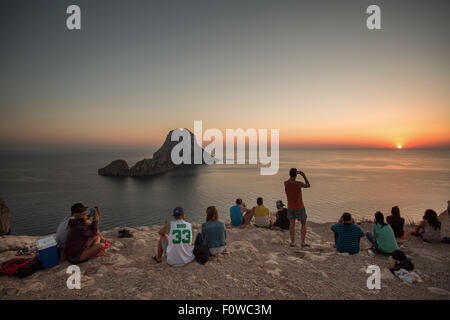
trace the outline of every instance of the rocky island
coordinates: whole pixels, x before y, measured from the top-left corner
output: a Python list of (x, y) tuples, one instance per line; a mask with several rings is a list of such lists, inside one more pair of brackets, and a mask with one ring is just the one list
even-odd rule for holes
[[(98, 170), (98, 174), (104, 176), (115, 176), (119, 177), (128, 176), (134, 177), (147, 176), (164, 173), (181, 167), (187, 167), (196, 166), (193, 164), (185, 164), (177, 165), (172, 162), (171, 157), (172, 148), (180, 142), (176, 141), (171, 141), (171, 136), (174, 130), (171, 130), (168, 134), (162, 146), (153, 154), (153, 158), (149, 159), (143, 159), (130, 168), (128, 164), (125, 160), (115, 160), (105, 167)], [(202, 153), (202, 164), (204, 164), (203, 156), (206, 151), (196, 143), (195, 137), (193, 133), (187, 129), (188, 133), (189, 131), (191, 143), (191, 151), (195, 148), (200, 148)], [(192, 151), (191, 156), (191, 163), (194, 163), (194, 154)]]

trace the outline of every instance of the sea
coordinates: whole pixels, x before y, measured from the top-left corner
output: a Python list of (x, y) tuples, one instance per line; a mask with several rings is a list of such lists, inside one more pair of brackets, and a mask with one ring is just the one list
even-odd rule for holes
[(202, 223), (205, 219), (207, 207), (213, 205), (218, 208), (220, 220), (229, 220), (229, 210), (237, 198), (242, 198), (248, 206), (255, 206), (257, 197), (262, 197), (266, 206), (275, 212), (275, 201), (282, 200), (286, 203), (283, 183), (287, 178), (291, 166), (304, 171), (312, 186), (302, 191), (309, 222), (335, 222), (343, 212), (349, 212), (357, 219), (373, 219), (374, 213), (379, 210), (387, 216), (393, 206), (399, 206), (402, 215), (408, 221), (419, 221), (426, 209), (434, 209), (438, 214), (444, 210), (450, 197), (450, 149), (326, 149), (280, 148), (279, 172), (275, 175), (260, 175), (260, 165), (205, 165), (187, 169), (180, 169), (160, 175), (142, 178), (123, 178), (99, 176), (96, 171), (116, 159), (124, 159), (131, 165), (144, 158), (151, 158), (156, 148), (146, 148), (70, 150), (26, 150), (0, 151), (0, 196), (10, 209), (12, 235), (43, 235), (54, 233), (60, 221), (70, 214), (70, 206), (78, 201), (88, 206), (97, 206), (101, 209), (100, 229), (105, 230), (117, 227), (159, 225), (170, 220), (173, 207), (183, 206), (188, 222)]

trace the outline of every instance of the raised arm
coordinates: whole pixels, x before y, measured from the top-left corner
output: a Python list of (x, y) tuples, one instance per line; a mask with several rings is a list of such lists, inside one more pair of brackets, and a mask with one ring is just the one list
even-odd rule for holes
[(92, 237), (95, 235), (96, 235), (98, 228), (98, 221), (94, 220), (91, 224), (90, 226), (80, 225), (74, 226), (70, 228), (77, 231), (73, 231), (79, 234), (83, 237), (88, 238)]
[(300, 186), (303, 188), (310, 188), (310, 184), (309, 181), (304, 173), (305, 172), (300, 171), (299, 174), (304, 178), (305, 182), (305, 183), (300, 182)]

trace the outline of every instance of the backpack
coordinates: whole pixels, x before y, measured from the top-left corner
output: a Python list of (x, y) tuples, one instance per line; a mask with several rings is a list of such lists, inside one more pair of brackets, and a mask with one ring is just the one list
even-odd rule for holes
[(408, 271), (410, 271), (414, 270), (414, 265), (412, 261), (400, 250), (397, 250), (392, 253), (392, 257), (395, 261), (395, 263), (394, 268), (390, 269), (392, 272), (397, 270), (404, 269)]
[(28, 276), (41, 269), (40, 259), (37, 257), (33, 258), (16, 258), (3, 262), (0, 266), (0, 274), (12, 275), (20, 277), (24, 277)]
[(194, 254), (196, 261), (200, 264), (204, 264), (208, 261), (210, 254), (210, 252), (208, 246), (200, 244), (196, 244), (194, 248), (193, 254)]

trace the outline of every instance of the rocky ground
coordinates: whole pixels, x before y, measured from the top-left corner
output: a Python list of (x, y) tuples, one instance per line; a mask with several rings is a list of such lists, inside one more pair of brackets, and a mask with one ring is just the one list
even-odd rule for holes
[[(227, 226), (228, 244), (227, 252), (203, 265), (193, 262), (181, 268), (172, 268), (165, 263), (157, 264), (150, 259), (156, 251), (159, 226), (130, 228), (134, 238), (118, 238), (118, 228), (102, 233), (114, 241), (104, 256), (79, 264), (82, 274), (80, 290), (70, 290), (66, 287), (68, 262), (63, 262), (58, 266), (51, 269), (39, 271), (24, 279), (5, 276), (0, 276), (0, 299), (443, 299), (450, 300), (450, 246), (446, 244), (428, 244), (412, 236), (398, 242), (401, 248), (413, 261), (416, 267), (415, 271), (426, 276), (423, 282), (410, 285), (393, 276), (389, 269), (395, 264), (390, 257), (382, 255), (369, 256), (366, 250), (370, 247), (367, 239), (362, 239), (361, 254), (351, 255), (338, 253), (334, 248), (334, 239), (329, 224), (308, 223), (307, 241), (312, 245), (306, 249), (290, 247), (288, 231), (262, 229), (251, 226), (244, 230)], [(15, 257), (17, 249), (34, 242), (38, 237), (4, 236), (0, 238), (0, 262)], [(369, 290), (366, 285), (367, 278), (366, 269), (368, 265), (378, 265), (382, 271), (381, 290)], [(371, 224), (362, 224), (363, 231), (371, 231)], [(197, 224), (194, 231), (199, 230)]]

